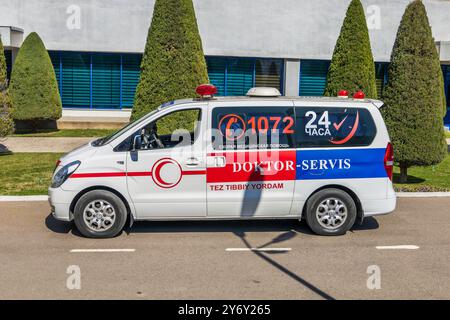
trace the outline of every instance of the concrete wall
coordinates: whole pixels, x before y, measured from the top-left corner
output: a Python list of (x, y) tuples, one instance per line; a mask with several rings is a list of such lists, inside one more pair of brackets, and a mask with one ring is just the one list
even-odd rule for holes
[[(349, 0), (194, 0), (199, 27), (206, 55), (213, 55), (320, 59), (330, 59), (346, 10)], [(14, 26), (24, 29), (24, 36), (33, 31), (40, 34), (49, 50), (101, 51), (106, 52), (143, 52), (144, 46), (155, 0), (0, 0), (0, 26)], [(399, 22), (409, 0), (363, 0), (369, 27), (375, 61), (388, 61)], [(436, 41), (450, 41), (450, 0), (424, 0)]]
[(299, 94), (300, 76), (299, 78), (300, 72), (300, 60), (296, 59), (286, 59), (285, 61), (284, 70), (285, 74), (284, 75), (284, 94), (287, 96), (296, 96)]
[[(143, 52), (147, 31), (150, 21), (154, 1), (140, 0), (0, 0), (0, 26), (10, 25), (24, 29), (25, 36), (31, 32), (36, 31), (42, 38), (48, 50), (53, 50), (93, 51), (116, 52)], [(75, 20), (79, 16), (79, 24)]]
[(441, 62), (444, 64), (450, 64), (450, 41), (446, 42), (438, 42), (437, 47)]

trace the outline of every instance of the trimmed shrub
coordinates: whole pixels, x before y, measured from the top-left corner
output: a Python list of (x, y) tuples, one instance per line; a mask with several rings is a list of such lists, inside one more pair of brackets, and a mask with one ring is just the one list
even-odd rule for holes
[(11, 76), (10, 88), (10, 92), (13, 108), (13, 116), (14, 120), (24, 120), (33, 122), (36, 126), (36, 122), (40, 120), (56, 120), (60, 118), (62, 113), (62, 106), (55, 74), (49, 55), (40, 37), (35, 33), (30, 33), (23, 43), (17, 56)]
[(0, 37), (0, 138), (5, 136), (13, 132), (14, 127), (13, 122), (11, 115), (11, 104), (8, 92), (7, 90), (8, 84), (7, 78), (6, 61), (4, 53), (4, 48)]
[(368, 98), (377, 98), (375, 67), (372, 54), (368, 30), (363, 7), (360, 0), (352, 0), (348, 8), (333, 54), (327, 77), (327, 83), (324, 96), (336, 96), (340, 90), (348, 90), (351, 95), (361, 89)]
[(382, 111), (395, 149), (395, 160), (400, 166), (400, 182), (407, 182), (407, 168), (413, 165), (432, 165), (441, 162), (444, 158), (447, 152), (443, 123), (443, 118), (445, 114), (443, 81), (442, 70), (424, 5), (420, 0), (416, 0), (409, 4), (404, 13), (398, 30), (391, 57), (391, 63), (388, 71), (389, 81), (384, 91), (383, 98), (386, 106)]
[[(195, 96), (195, 89), (199, 84), (208, 83), (207, 69), (197, 25), (194, 8), (191, 0), (155, 0), (153, 16), (142, 61), (140, 81), (137, 87), (131, 119), (137, 119), (166, 102), (177, 99)], [(181, 123), (185, 119), (175, 119)], [(188, 123), (192, 123), (192, 119), (186, 119)]]
[(4, 85), (7, 84), (7, 72), (6, 59), (5, 57), (3, 44), (0, 36), (0, 85)]

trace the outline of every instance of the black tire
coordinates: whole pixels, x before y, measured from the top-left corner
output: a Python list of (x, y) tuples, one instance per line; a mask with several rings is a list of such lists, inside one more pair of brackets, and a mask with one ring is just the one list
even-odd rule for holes
[[(308, 200), (306, 206), (306, 220), (308, 225), (316, 234), (329, 236), (344, 235), (354, 224), (357, 214), (357, 207), (352, 197), (346, 192), (342, 190), (333, 188), (321, 190), (311, 196)], [(330, 203), (333, 204), (333, 200), (333, 199), (341, 201), (345, 205), (346, 211), (346, 217), (342, 224), (337, 224), (336, 228), (322, 226), (324, 223), (321, 224), (316, 214), (320, 205), (328, 199), (332, 200)]]
[[(92, 190), (80, 197), (75, 206), (74, 213), (74, 221), (77, 228), (82, 235), (89, 238), (110, 238), (116, 236), (122, 231), (127, 219), (127, 210), (125, 205), (119, 197), (110, 191), (102, 190)], [(94, 201), (105, 201), (111, 205), (114, 210), (115, 219), (113, 223), (109, 225), (107, 229), (95, 231), (89, 227), (83, 216), (85, 208)]]

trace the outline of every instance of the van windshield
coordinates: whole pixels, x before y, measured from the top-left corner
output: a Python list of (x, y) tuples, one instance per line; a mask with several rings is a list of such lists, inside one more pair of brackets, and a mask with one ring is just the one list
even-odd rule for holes
[(97, 147), (105, 145), (109, 143), (121, 135), (132, 127), (144, 121), (149, 117), (155, 114), (159, 111), (159, 109), (155, 109), (146, 115), (138, 119), (131, 122), (125, 126), (114, 133), (111, 134), (105, 137), (100, 138), (92, 142), (92, 146)]

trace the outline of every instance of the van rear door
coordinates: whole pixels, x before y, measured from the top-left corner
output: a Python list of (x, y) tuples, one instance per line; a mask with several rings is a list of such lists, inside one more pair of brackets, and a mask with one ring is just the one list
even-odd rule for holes
[(328, 102), (296, 101), (296, 134), (297, 156), (297, 170), (293, 210), (300, 211), (308, 197), (318, 189), (332, 185), (341, 186), (350, 190), (361, 200), (384, 199), (386, 194), (387, 176), (384, 164), (385, 151), (387, 142), (385, 137), (379, 134), (377, 125), (382, 119), (374, 119), (370, 110), (374, 106), (350, 101), (338, 102)]

